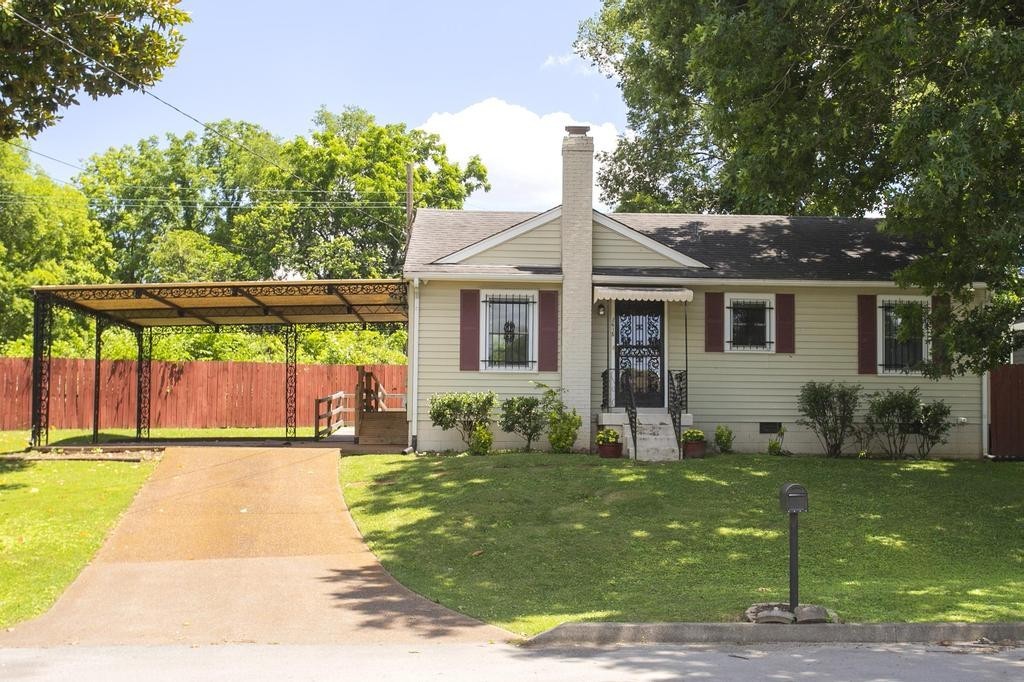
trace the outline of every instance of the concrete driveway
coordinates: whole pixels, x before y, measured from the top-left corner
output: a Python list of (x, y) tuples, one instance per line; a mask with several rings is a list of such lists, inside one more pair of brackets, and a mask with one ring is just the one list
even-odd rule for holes
[(367, 644), (435, 641), (477, 643), (507, 640), (511, 634), (444, 608), (404, 588), (386, 573), (363, 543), (339, 492), (337, 450), (317, 448), (171, 447), (92, 562), (45, 615), (0, 634), (0, 646), (253, 643), (279, 644)]

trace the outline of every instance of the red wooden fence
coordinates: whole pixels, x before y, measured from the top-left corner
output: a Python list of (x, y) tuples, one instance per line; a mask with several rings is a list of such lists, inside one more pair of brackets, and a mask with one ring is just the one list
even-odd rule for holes
[[(285, 365), (281, 363), (252, 363), (209, 361), (178, 363), (153, 361), (152, 369), (151, 426), (204, 428), (225, 427), (283, 427), (285, 420)], [(91, 428), (93, 409), (93, 361), (86, 359), (54, 359), (51, 367), (50, 428)], [(135, 361), (102, 361), (101, 366), (102, 395), (100, 428), (135, 428)], [(314, 399), (341, 390), (350, 392), (355, 389), (357, 378), (356, 366), (343, 365), (303, 365), (297, 365), (297, 426), (301, 429), (314, 426)], [(22, 358), (0, 358), (0, 430), (29, 429), (31, 424), (31, 360)], [(374, 372), (388, 393), (406, 394), (406, 367), (401, 365), (368, 365), (366, 370)]]
[(990, 373), (991, 406), (990, 425), (990, 454), (1001, 457), (1024, 458), (1024, 365), (1003, 365)]

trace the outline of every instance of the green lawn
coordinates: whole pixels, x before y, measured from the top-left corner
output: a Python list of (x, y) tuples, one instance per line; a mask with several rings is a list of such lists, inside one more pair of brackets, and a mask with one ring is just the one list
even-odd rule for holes
[(152, 463), (88, 462), (25, 462), (10, 460), (0, 462), (0, 628), (43, 612), (50, 606), (92, 557), (121, 513), (154, 467)]
[[(284, 426), (279, 427), (255, 428), (242, 427), (201, 429), (193, 428), (153, 428), (149, 437), (154, 440), (164, 439), (213, 438), (282, 438), (284, 434)], [(49, 445), (86, 445), (91, 444), (92, 433), (91, 429), (53, 429), (50, 433)], [(27, 430), (0, 431), (0, 454), (20, 452), (26, 450), (31, 432)], [(135, 429), (106, 429), (100, 433), (100, 442), (131, 441), (135, 435)], [(307, 428), (300, 436), (312, 435)]]
[(506, 454), (482, 458), (371, 456), (342, 458), (341, 477), (345, 498), (370, 547), (401, 583), (442, 604), (521, 634), (533, 634), (564, 621), (731, 621), (753, 602), (788, 598), (787, 518), (778, 511), (777, 488), (787, 480), (805, 484), (809, 490), (811, 511), (801, 516), (801, 600), (833, 607), (847, 621), (1024, 621), (1024, 464), (982, 462), (895, 462), (731, 455), (654, 466), (588, 456)]

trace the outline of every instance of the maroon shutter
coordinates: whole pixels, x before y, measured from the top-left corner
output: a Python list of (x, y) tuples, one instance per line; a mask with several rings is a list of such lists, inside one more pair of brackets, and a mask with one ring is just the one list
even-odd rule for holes
[(877, 357), (877, 310), (876, 295), (858, 295), (857, 307), (858, 311), (858, 374), (878, 374)]
[(552, 290), (541, 290), (539, 294), (539, 316), (538, 371), (558, 371), (558, 332), (559, 322), (558, 291)]
[(460, 371), (479, 371), (480, 364), (480, 290), (460, 290)]
[(795, 299), (794, 294), (776, 294), (775, 300), (776, 316), (776, 339), (775, 352), (780, 353), (795, 353)]
[(724, 352), (724, 292), (705, 292), (705, 352)]

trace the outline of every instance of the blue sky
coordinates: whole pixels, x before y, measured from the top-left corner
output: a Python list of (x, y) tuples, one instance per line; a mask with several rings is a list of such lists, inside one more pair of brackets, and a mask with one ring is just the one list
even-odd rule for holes
[[(470, 208), (544, 209), (558, 203), (560, 163), (558, 146), (564, 125), (577, 122), (591, 123), (598, 149), (609, 149), (625, 126), (625, 109), (614, 83), (571, 54), (579, 21), (598, 12), (600, 0), (563, 0), (500, 2), (437, 0), (433, 2), (292, 0), (283, 3), (264, 0), (183, 0), (180, 6), (192, 14), (181, 57), (153, 91), (201, 120), (232, 118), (253, 121), (284, 137), (308, 131), (313, 114), (321, 104), (336, 111), (349, 104), (364, 107), (384, 122), (403, 122), (440, 133), (457, 159), (479, 152), (490, 170), (494, 191), (470, 200)], [(64, 120), (40, 135), (32, 146), (39, 151), (74, 163), (113, 146), (130, 144), (145, 136), (190, 130), (194, 124), (146, 95), (133, 93), (79, 104), (65, 113)], [(67, 178), (75, 171), (36, 157), (36, 161), (55, 177)]]

